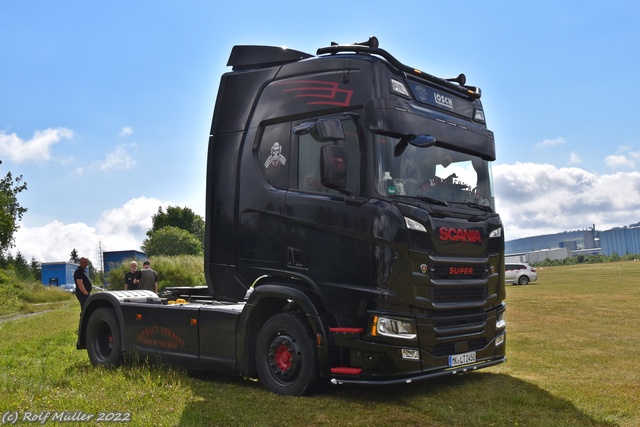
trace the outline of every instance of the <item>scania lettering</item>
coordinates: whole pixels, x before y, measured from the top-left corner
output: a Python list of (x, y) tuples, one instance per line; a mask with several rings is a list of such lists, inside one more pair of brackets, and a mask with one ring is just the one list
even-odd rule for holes
[(326, 384), (398, 384), (472, 371), (504, 363), (506, 346), (503, 225), (495, 209), (491, 165), (495, 158), (494, 135), (487, 127), (478, 87), (467, 85), (465, 75), (449, 79), (437, 77), (404, 64), (379, 46), (374, 36), (364, 43), (323, 46), (313, 54), (275, 46), (234, 45), (227, 64), (232, 69), (221, 76), (212, 119), (207, 158), (204, 267), (207, 286), (170, 288), (160, 295), (147, 291), (111, 291), (95, 293), (88, 299), (80, 319), (77, 349), (86, 349), (92, 365), (112, 367), (129, 360), (149, 360), (257, 379), (269, 390), (286, 396), (316, 393)]
[(440, 233), (440, 239), (444, 241), (462, 241), (476, 243), (482, 243), (482, 238), (480, 232), (477, 230), (472, 230), (460, 229), (441, 227), (439, 231)]

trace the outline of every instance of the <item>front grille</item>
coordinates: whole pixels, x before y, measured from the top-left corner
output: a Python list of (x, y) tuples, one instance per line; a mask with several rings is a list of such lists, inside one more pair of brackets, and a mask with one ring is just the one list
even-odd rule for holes
[(474, 279), (486, 279), (488, 275), (488, 270), (484, 264), (472, 264), (450, 263), (433, 263), (430, 267), (432, 280), (453, 279), (461, 279), (465, 280)]
[(479, 327), (481, 328), (469, 329), (463, 331), (459, 331), (443, 333), (438, 333), (434, 335), (438, 338), (448, 338), (458, 336), (476, 334), (480, 334), (484, 331), (484, 327)]
[(455, 285), (451, 286), (440, 286), (432, 288), (432, 301), (435, 303), (453, 303), (476, 302), (480, 302), (485, 300), (487, 291), (485, 286), (470, 286)]
[(481, 314), (476, 316), (466, 317), (442, 318), (434, 318), (433, 323), (434, 327), (439, 328), (456, 328), (460, 327), (481, 325), (485, 322), (486, 316), (485, 314)]
[[(436, 357), (440, 357), (455, 354), (455, 342), (447, 342), (449, 343), (436, 344), (430, 353)], [(483, 349), (487, 344), (486, 338), (477, 338), (467, 341), (468, 347), (468, 351), (477, 351)]]

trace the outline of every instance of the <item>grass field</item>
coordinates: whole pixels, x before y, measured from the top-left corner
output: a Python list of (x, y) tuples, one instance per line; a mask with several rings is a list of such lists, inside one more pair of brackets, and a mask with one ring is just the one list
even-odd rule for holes
[(79, 411), (94, 417), (81, 425), (98, 425), (95, 420), (99, 412), (129, 412), (131, 426), (215, 425), (250, 426), (313, 425), (340, 426), (588, 426), (639, 426), (640, 420), (640, 262), (628, 262), (551, 267), (540, 270), (538, 282), (525, 286), (507, 286), (507, 364), (470, 374), (395, 387), (359, 387), (331, 386), (321, 395), (301, 398), (281, 397), (265, 391), (258, 382), (231, 376), (187, 373), (178, 369), (137, 364), (112, 370), (91, 368), (85, 351), (74, 350), (79, 309), (75, 300), (60, 308), (23, 318), (0, 321), (0, 415), (4, 424), (18, 416), (18, 425), (28, 416), (49, 416), (47, 425), (69, 423), (52, 423), (50, 418), (67, 410), (68, 417)]

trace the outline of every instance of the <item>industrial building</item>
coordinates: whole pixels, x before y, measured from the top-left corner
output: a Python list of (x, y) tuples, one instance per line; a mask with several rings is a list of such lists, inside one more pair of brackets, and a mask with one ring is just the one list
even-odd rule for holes
[(640, 227), (626, 227), (622, 228), (616, 228), (599, 233), (601, 253), (608, 256), (615, 254), (622, 256), (636, 254), (640, 254)]
[(78, 266), (77, 264), (66, 262), (47, 262), (41, 264), (41, 280), (43, 285), (50, 286), (57, 286), (68, 290), (75, 289), (73, 275)]
[[(526, 238), (526, 245), (533, 250), (527, 251), (516, 251), (505, 255), (505, 262), (525, 262), (533, 264), (542, 262), (546, 259), (555, 260), (561, 260), (573, 256), (580, 255), (601, 254), (607, 256), (617, 255), (622, 256), (640, 254), (640, 227), (634, 226), (630, 227), (616, 228), (604, 231), (597, 231), (594, 226), (590, 229), (582, 232), (581, 238), (573, 240), (563, 240), (553, 241), (553, 236), (539, 236)], [(567, 233), (557, 233), (558, 238), (567, 238)], [(542, 244), (547, 245), (547, 249), (540, 249)]]
[(125, 250), (121, 251), (105, 251), (102, 253), (103, 263), (103, 271), (106, 277), (112, 268), (120, 266), (124, 260), (131, 259), (142, 261), (147, 259), (146, 253), (140, 251), (134, 250)]

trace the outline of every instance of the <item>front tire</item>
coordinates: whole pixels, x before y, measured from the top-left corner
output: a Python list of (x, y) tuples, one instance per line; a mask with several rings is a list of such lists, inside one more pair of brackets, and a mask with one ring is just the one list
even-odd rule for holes
[(110, 308), (103, 307), (96, 310), (89, 319), (87, 326), (87, 350), (90, 361), (94, 366), (115, 367), (120, 366), (124, 360), (121, 351), (121, 337), (120, 330), (114, 310)]
[(521, 276), (518, 281), (519, 284), (522, 285), (528, 285), (529, 283), (529, 278), (526, 276)]
[(286, 395), (299, 396), (313, 393), (318, 390), (320, 383), (317, 352), (314, 343), (313, 333), (310, 327), (302, 315), (295, 313), (280, 313), (269, 319), (262, 328), (257, 339), (256, 358), (258, 373), (261, 381), (268, 390), (280, 395)]

